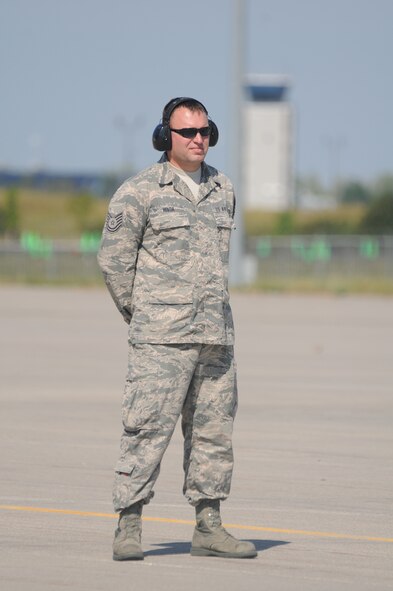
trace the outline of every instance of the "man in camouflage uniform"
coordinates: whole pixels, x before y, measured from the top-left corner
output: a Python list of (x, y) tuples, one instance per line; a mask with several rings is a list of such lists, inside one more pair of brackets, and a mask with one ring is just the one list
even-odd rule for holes
[(170, 100), (164, 109), (162, 121), (153, 132), (153, 146), (164, 153), (158, 163), (123, 183), (111, 200), (98, 258), (108, 288), (117, 307), (129, 325), (129, 364), (122, 407), (123, 431), (120, 455), (116, 468), (113, 494), (115, 510), (120, 514), (113, 547), (113, 559), (118, 560), (144, 559), (141, 544), (141, 508), (151, 499), (163, 456), (180, 415), (184, 440), (184, 493), (188, 501), (196, 510), (196, 524), (190, 554), (202, 556), (256, 557), (255, 547), (250, 543), (237, 540), (222, 527), (218, 504), (229, 495), (233, 465), (232, 429), (237, 407), (236, 373), (233, 355), (234, 332), (228, 293), (228, 265), (230, 236), (233, 223), (235, 200), (232, 185), (226, 177), (203, 162), (209, 147), (218, 141), (218, 131), (201, 102), (185, 97)]

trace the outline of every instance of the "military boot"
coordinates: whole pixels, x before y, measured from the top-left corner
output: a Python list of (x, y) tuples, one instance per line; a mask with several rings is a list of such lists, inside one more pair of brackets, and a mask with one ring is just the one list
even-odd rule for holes
[(226, 531), (222, 525), (220, 514), (220, 504), (219, 500), (202, 500), (196, 507), (196, 525), (193, 537), (191, 551), (191, 555), (196, 556), (213, 556), (229, 558), (252, 558), (258, 556), (255, 547), (252, 543), (238, 540)]
[(141, 546), (141, 531), (142, 529), (141, 518), (143, 502), (141, 501), (121, 511), (119, 518), (118, 527), (115, 532), (115, 536), (113, 544), (113, 559), (118, 561), (125, 560), (143, 560), (144, 556)]

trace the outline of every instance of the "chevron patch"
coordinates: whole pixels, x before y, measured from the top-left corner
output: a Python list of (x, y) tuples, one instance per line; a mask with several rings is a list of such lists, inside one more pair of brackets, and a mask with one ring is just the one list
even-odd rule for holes
[(123, 218), (123, 214), (121, 211), (119, 214), (115, 215), (108, 213), (106, 220), (106, 230), (109, 232), (113, 233), (117, 231), (122, 225)]

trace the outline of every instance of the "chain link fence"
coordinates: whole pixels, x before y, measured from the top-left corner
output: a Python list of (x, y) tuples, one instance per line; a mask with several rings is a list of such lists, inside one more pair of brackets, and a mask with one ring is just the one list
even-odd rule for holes
[(247, 252), (254, 260), (254, 274), (256, 279), (270, 277), (288, 278), (301, 277), (342, 276), (346, 278), (355, 277), (373, 277), (381, 279), (393, 279), (393, 236), (320, 236), (300, 236), (272, 237), (266, 236), (250, 239), (247, 243)]
[[(336, 236), (322, 237), (312, 236), (265, 236), (249, 239), (246, 246), (245, 265), (248, 269), (248, 284), (279, 280), (283, 282), (301, 278), (318, 280), (339, 277), (349, 282), (352, 278), (393, 281), (393, 236)], [(84, 235), (78, 240), (45, 240), (34, 234), (26, 234), (19, 240), (0, 240), (0, 273), (2, 282), (59, 283), (89, 284), (102, 283), (102, 277), (96, 261), (96, 255), (99, 243), (99, 235)]]
[(27, 233), (22, 236), (20, 240), (0, 240), (0, 274), (2, 282), (52, 283), (95, 284), (103, 281), (96, 258), (100, 238), (93, 234), (83, 234), (79, 240), (56, 240), (44, 239), (34, 233)]

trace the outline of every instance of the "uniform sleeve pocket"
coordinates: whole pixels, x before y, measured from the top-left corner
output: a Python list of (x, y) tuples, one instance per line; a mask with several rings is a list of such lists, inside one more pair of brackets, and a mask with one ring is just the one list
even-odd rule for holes
[(219, 228), (231, 230), (234, 226), (234, 222), (232, 218), (229, 215), (215, 214), (215, 218), (217, 227)]
[(227, 213), (219, 212), (215, 212), (215, 218), (217, 229), (219, 246), (221, 259), (224, 264), (227, 264), (229, 260), (229, 249), (231, 232), (234, 227), (234, 221)]

